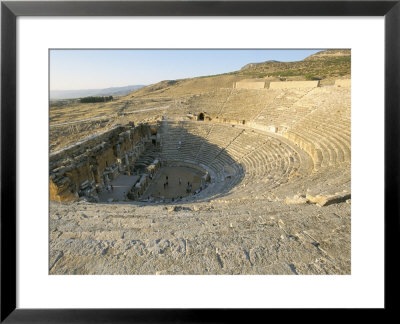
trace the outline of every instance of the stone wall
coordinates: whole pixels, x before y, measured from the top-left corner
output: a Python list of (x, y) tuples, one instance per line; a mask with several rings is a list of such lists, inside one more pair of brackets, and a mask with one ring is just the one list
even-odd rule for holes
[(266, 82), (262, 81), (239, 81), (234, 84), (234, 88), (239, 89), (264, 89), (266, 86)]
[(151, 130), (149, 125), (143, 124), (136, 127), (132, 124), (125, 126), (119, 126), (106, 132), (76, 144), (63, 150), (50, 155), (49, 168), (50, 174), (49, 178), (50, 200), (60, 201), (60, 202), (77, 200), (81, 196), (95, 196), (97, 191), (102, 189), (122, 172), (131, 172), (135, 161), (145, 149), (145, 143), (151, 142)]
[(345, 79), (341, 80), (335, 80), (335, 86), (342, 87), (351, 87), (351, 79)]
[(128, 192), (127, 197), (128, 199), (135, 200), (139, 199), (147, 189), (151, 181), (158, 171), (160, 169), (161, 165), (160, 161), (156, 159), (155, 161), (146, 168), (146, 173), (141, 175), (141, 176), (138, 180), (132, 187), (130, 191)]
[(276, 82), (271, 82), (269, 88), (270, 89), (281, 89), (300, 88), (310, 88), (319, 87), (319, 82), (321, 81), (318, 80), (314, 81), (296, 81)]
[(281, 129), (274, 125), (263, 125), (255, 122), (249, 121), (251, 122), (247, 122), (246, 125), (252, 128), (260, 130), (275, 133), (279, 133), (277, 132)]
[(209, 120), (216, 123), (222, 123), (233, 124), (242, 125), (246, 124), (246, 120), (236, 120), (224, 118), (221, 118), (217, 116), (214, 117)]

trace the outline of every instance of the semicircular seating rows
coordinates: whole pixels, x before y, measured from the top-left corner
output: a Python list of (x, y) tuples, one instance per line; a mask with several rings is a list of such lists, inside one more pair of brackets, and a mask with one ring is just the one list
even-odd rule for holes
[(256, 190), (266, 191), (279, 185), (302, 173), (305, 175), (311, 171), (312, 165), (305, 154), (301, 154), (284, 139), (280, 139), (276, 136), (270, 135), (244, 127), (232, 127), (231, 125), (193, 122), (187, 121), (163, 121), (162, 126), (163, 131), (161, 157), (163, 161), (174, 162), (182, 161), (199, 165), (212, 172), (214, 185), (213, 191), (216, 196), (220, 196), (228, 192), (233, 188), (239, 185), (243, 194), (249, 194)]
[(351, 92), (350, 88), (332, 86), (307, 89), (266, 89), (258, 90), (236, 89), (219, 89), (194, 98), (190, 103), (196, 111), (206, 111), (214, 120), (230, 122), (235, 121), (244, 121), (251, 127), (260, 128), (267, 130), (272, 128), (310, 154), (314, 162), (315, 169), (339, 163), (349, 163), (351, 159), (351, 119), (350, 98)]
[[(228, 193), (232, 197), (247, 195), (263, 195), (276, 188), (305, 177), (317, 172), (323, 172), (328, 168), (336, 168), (340, 170), (348, 170), (351, 162), (351, 140), (350, 89), (337, 87), (320, 87), (322, 88), (304, 89), (265, 90), (220, 89), (196, 96), (190, 104), (192, 111), (205, 112), (212, 117), (212, 122), (173, 120), (163, 120), (161, 130), (162, 145), (161, 158), (165, 161), (185, 161), (207, 167), (214, 175), (214, 187), (211, 197), (222, 197)], [(245, 124), (230, 125), (231, 120), (245, 120)], [(275, 126), (275, 133), (264, 131)], [(342, 179), (341, 183), (347, 182)]]

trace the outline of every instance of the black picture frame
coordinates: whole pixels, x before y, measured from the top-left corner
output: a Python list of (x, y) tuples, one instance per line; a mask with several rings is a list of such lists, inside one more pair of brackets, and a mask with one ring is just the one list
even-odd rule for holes
[(10, 323), (88, 323), (169, 322), (230, 322), (238, 319), (239, 312), (248, 314), (255, 320), (264, 310), (241, 310), (215, 309), (211, 312), (202, 310), (176, 309), (16, 309), (17, 292), (16, 281), (16, 189), (16, 126), (16, 20), (18, 16), (384, 16), (385, 20), (385, 174), (385, 310), (396, 310), (396, 297), (391, 298), (398, 284), (398, 276), (394, 262), (398, 253), (395, 239), (399, 237), (399, 200), (399, 162), (400, 150), (399, 141), (400, 113), (400, 0), (393, 1), (130, 1), (126, 2), (112, 1), (63, 2), (57, 1), (5, 1), (1, 3), (1, 243), (1, 322)]

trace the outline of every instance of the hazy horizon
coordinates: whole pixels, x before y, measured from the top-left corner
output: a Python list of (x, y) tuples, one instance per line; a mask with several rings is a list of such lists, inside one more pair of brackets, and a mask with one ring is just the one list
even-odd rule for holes
[(126, 84), (128, 85), (116, 86), (104, 87), (98, 88), (94, 88), (70, 89), (50, 89), (50, 91), (73, 91), (90, 90), (100, 90), (105, 89), (120, 88), (134, 86), (140, 85), (143, 86), (147, 86), (147, 84)]
[(305, 50), (242, 50), (222, 49), (210, 50), (206, 49), (186, 50), (92, 50), (62, 50), (52, 49), (50, 53), (50, 91), (58, 91), (100, 89), (122, 87), (133, 85), (150, 85), (165, 80), (172, 80), (220, 74), (239, 70), (245, 65), (251, 63), (258, 63), (273, 60), (284, 62), (299, 61), (323, 49)]

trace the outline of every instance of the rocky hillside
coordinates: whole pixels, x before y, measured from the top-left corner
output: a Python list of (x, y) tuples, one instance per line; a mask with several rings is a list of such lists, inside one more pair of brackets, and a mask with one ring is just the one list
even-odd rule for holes
[(316, 79), (321, 80), (342, 77), (350, 78), (351, 72), (351, 51), (343, 49), (339, 50), (332, 50), (322, 51), (312, 55), (301, 61), (295, 62), (283, 62), (269, 61), (257, 64), (253, 63), (245, 66), (234, 74), (250, 77), (256, 77), (261, 78), (274, 76), (309, 80)]

